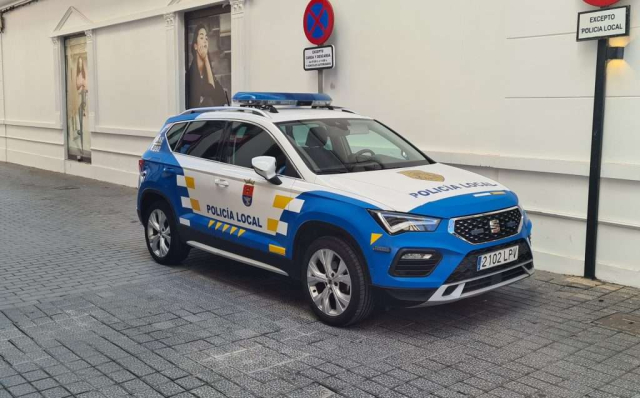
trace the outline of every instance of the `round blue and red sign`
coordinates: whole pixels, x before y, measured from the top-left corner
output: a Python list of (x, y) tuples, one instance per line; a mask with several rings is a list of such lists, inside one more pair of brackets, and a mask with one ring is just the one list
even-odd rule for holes
[(334, 25), (334, 14), (332, 6), (329, 0), (311, 0), (307, 6), (303, 18), (303, 26), (306, 37), (312, 43), (316, 45), (322, 45), (328, 40), (332, 33)]
[(583, 0), (587, 3), (594, 6), (601, 7), (607, 7), (612, 5), (618, 2), (620, 0)]

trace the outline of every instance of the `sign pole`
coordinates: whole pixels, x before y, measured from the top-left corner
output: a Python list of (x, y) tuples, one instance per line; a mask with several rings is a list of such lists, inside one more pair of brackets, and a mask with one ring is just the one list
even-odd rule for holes
[(602, 153), (605, 110), (606, 80), (606, 72), (608, 57), (608, 39), (598, 39), (594, 100), (592, 134), (588, 200), (587, 223), (584, 276), (586, 278), (595, 279), (598, 220)]
[(323, 69), (319, 69), (318, 72), (318, 93), (322, 94), (324, 91), (324, 71)]

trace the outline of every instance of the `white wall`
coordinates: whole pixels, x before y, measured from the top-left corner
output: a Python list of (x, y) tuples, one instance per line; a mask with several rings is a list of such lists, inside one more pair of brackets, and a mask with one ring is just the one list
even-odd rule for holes
[[(591, 8), (581, 0), (529, 0), (485, 2), (458, 0), (445, 2), (416, 0), (399, 2), (368, 1), (365, 15), (360, 1), (332, 2), (337, 16), (336, 29), (330, 43), (337, 47), (337, 69), (325, 73), (325, 88), (336, 103), (376, 117), (391, 125), (440, 161), (456, 164), (491, 177), (516, 190), (534, 222), (534, 246), (538, 268), (582, 276), (584, 265), (587, 202), (596, 48), (595, 42), (577, 43), (575, 37), (577, 13)], [(637, 260), (640, 248), (640, 217), (637, 197), (640, 193), (639, 127), (640, 85), (640, 50), (634, 28), (625, 61), (610, 64), (603, 166), (601, 225), (599, 235), (597, 277), (640, 287), (640, 265)], [(307, 1), (269, 0), (255, 1), (246, 10), (246, 24), (250, 27), (247, 63), (250, 86), (252, 90), (315, 91), (316, 73), (302, 71), (301, 50), (309, 45), (302, 32), (301, 17)], [(635, 14), (631, 26), (638, 27), (640, 16)]]
[[(436, 159), (490, 176), (515, 190), (534, 221), (534, 246), (537, 268), (581, 276), (583, 271), (596, 42), (575, 43), (576, 13), (590, 9), (582, 0), (504, 0), (481, 2), (476, 0), (338, 1), (332, 1), (338, 19), (330, 42), (337, 48), (337, 69), (325, 72), (325, 89), (336, 103), (379, 118), (408, 137)], [(134, 186), (138, 159), (165, 118), (180, 109), (182, 62), (181, 11), (213, 3), (209, 0), (48, 0), (5, 14), (7, 30), (0, 37), (2, 73), (0, 81), (0, 159)], [(640, 143), (640, 74), (639, 13), (634, 12), (631, 39), (615, 40), (627, 46), (625, 61), (613, 61), (609, 67), (597, 276), (607, 280), (640, 287), (640, 205), (640, 159), (637, 154)], [(246, 0), (244, 10), (233, 0), (233, 90), (276, 91), (316, 91), (316, 73), (303, 71), (302, 48), (310, 46), (302, 31), (302, 15), (308, 0)], [(93, 162), (91, 166), (64, 160), (64, 102), (56, 78), (56, 53), (50, 37), (70, 5), (78, 9), (58, 29), (59, 35), (93, 28), (94, 69), (92, 123)]]

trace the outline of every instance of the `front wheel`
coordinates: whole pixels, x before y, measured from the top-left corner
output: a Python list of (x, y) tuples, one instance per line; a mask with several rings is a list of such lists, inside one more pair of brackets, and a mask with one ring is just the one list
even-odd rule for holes
[(190, 247), (181, 242), (171, 209), (167, 203), (163, 201), (159, 201), (152, 204), (147, 211), (144, 221), (145, 231), (145, 236), (148, 250), (156, 262), (165, 265), (175, 265), (180, 263), (189, 255)]
[(336, 326), (343, 326), (359, 322), (370, 315), (374, 307), (374, 300), (372, 288), (367, 282), (365, 266), (351, 245), (335, 237), (321, 237), (314, 241), (307, 250), (304, 263), (302, 279), (304, 292), (314, 313), (325, 323)]

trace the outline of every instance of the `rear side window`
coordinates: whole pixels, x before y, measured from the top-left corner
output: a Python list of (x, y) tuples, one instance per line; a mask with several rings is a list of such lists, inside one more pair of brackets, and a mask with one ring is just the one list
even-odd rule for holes
[(175, 152), (202, 158), (209, 160), (219, 160), (218, 155), (224, 133), (226, 122), (222, 121), (197, 121), (190, 124), (176, 148)]
[(187, 123), (178, 123), (171, 127), (171, 128), (166, 134), (168, 145), (170, 146), (171, 150), (175, 150), (176, 146), (183, 134), (187, 126)]

